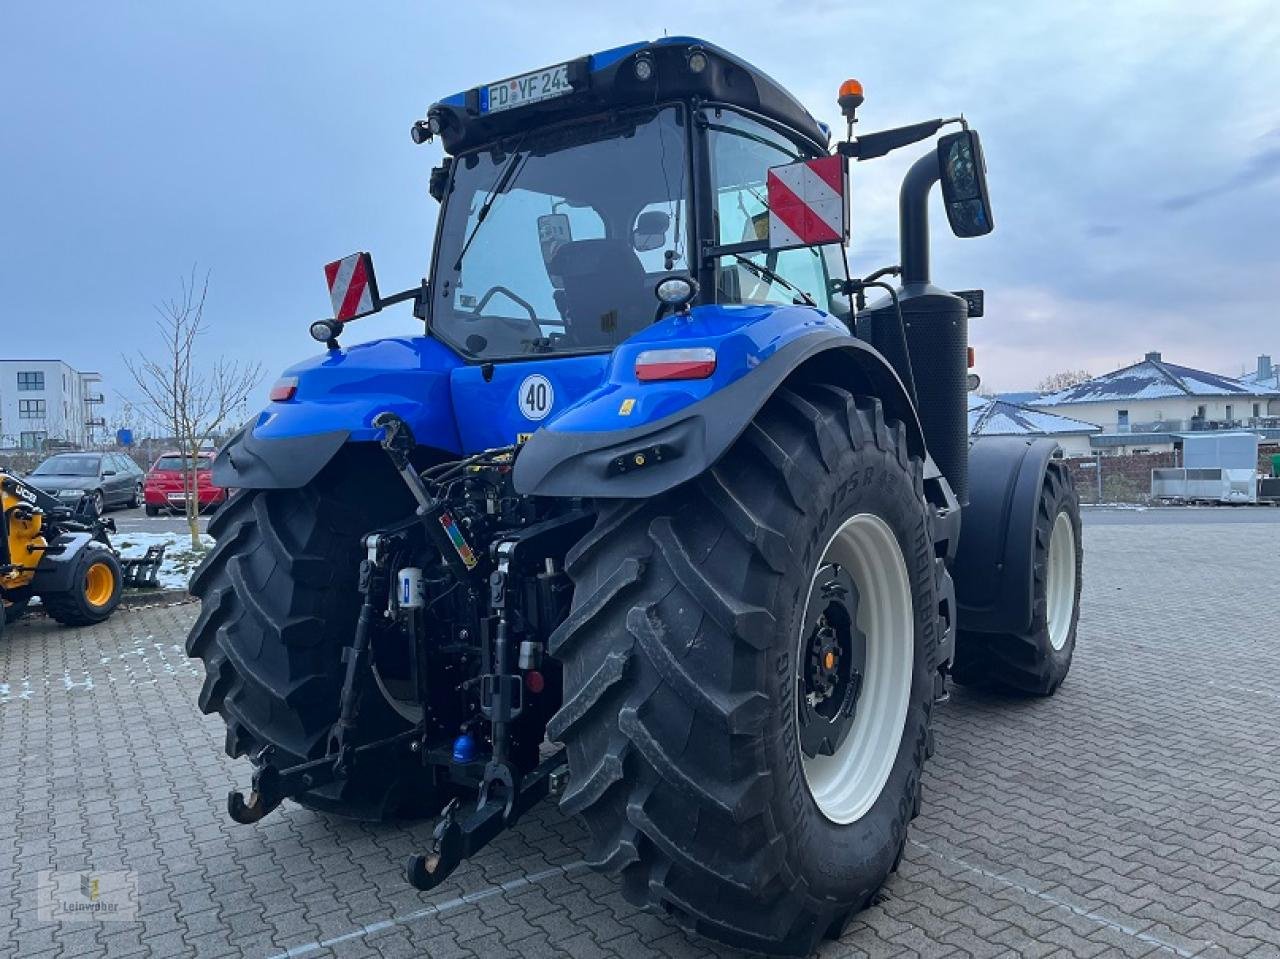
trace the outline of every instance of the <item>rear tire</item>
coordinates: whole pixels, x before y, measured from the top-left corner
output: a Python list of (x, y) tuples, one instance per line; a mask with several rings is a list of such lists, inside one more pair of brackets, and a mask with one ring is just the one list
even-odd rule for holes
[(143, 488), (141, 483), (135, 485), (132, 496), (127, 504), (128, 508), (137, 508), (141, 503), (143, 495)]
[(1056, 459), (1048, 464), (1037, 509), (1033, 563), (1033, 616), (1031, 629), (1025, 633), (986, 633), (958, 630), (952, 677), (961, 685), (988, 686), (1022, 695), (1043, 696), (1053, 695), (1069, 673), (1075, 648), (1082, 580), (1082, 539), (1078, 498), (1068, 468)]
[(144, 508), (146, 516), (151, 517), (157, 517), (160, 513), (160, 507), (150, 504), (146, 504)]
[[(658, 907), (700, 935), (756, 951), (802, 956), (871, 900), (901, 858), (909, 822), (918, 809), (939, 658), (938, 577), (946, 574), (934, 552), (924, 503), (922, 460), (909, 455), (902, 424), (885, 422), (879, 402), (823, 385), (776, 394), (726, 456), (697, 480), (648, 501), (600, 502), (597, 526), (569, 554), (566, 567), (576, 586), (572, 613), (551, 639), (551, 651), (565, 663), (565, 703), (547, 731), (567, 745), (571, 781), (561, 807), (584, 816), (593, 842), (587, 861), (623, 876), (624, 892), (637, 903)], [(866, 695), (850, 722), (869, 718), (885, 748), (867, 753), (868, 783), (848, 771), (819, 783), (801, 744), (806, 640), (811, 594), (831, 546), (852, 522), (877, 527), (892, 545), (904, 635), (867, 628)], [(860, 710), (863, 703), (875, 705), (872, 648), (896, 640), (905, 664), (895, 708)]]
[(61, 625), (73, 627), (92, 625), (106, 620), (119, 605), (123, 584), (123, 575), (118, 559), (112, 551), (92, 543), (80, 550), (73, 561), (72, 588), (56, 593), (42, 593), (40, 597), (48, 615)]
[[(216, 544), (192, 578), (190, 591), (202, 600), (202, 610), (187, 640), (187, 654), (204, 662), (206, 677), (198, 698), (202, 712), (220, 714), (227, 725), (226, 750), (231, 757), (256, 756), (269, 746), (273, 764), (284, 767), (325, 755), (330, 729), (337, 718), (343, 673), (342, 651), (352, 640), (361, 599), (357, 590), (361, 536), (387, 521), (413, 511), (404, 488), (378, 482), (387, 474), (349, 454), (341, 455), (305, 488), (293, 490), (245, 490), (235, 495), (208, 525)], [(362, 766), (357, 776), (295, 797), (302, 805), (352, 818), (370, 820), (434, 814), (440, 805), (426, 768), (406, 759)], [(362, 741), (389, 736), (411, 728), (374, 689), (368, 689), (361, 705), (359, 734)]]

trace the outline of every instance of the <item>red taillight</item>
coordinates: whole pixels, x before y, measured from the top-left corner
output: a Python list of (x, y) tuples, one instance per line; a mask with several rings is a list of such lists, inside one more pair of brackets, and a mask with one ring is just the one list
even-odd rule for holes
[(286, 401), (290, 400), (295, 396), (297, 389), (297, 377), (282, 377), (271, 387), (268, 398), (272, 401)]
[(636, 358), (635, 373), (638, 380), (642, 382), (704, 379), (712, 375), (716, 367), (716, 352), (710, 348), (674, 348), (642, 351)]

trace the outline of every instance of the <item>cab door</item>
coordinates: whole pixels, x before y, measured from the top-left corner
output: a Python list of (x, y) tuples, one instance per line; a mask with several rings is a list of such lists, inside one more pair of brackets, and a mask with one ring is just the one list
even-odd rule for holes
[(703, 294), (717, 304), (780, 306), (799, 304), (807, 297), (819, 308), (847, 320), (852, 312), (849, 297), (835, 291), (834, 282), (848, 277), (841, 243), (778, 250), (769, 248), (767, 182), (769, 169), (826, 155), (825, 150), (764, 120), (735, 109), (721, 107), (704, 110), (699, 146), (707, 169), (708, 199), (701, 210), (709, 255), (702, 270)]

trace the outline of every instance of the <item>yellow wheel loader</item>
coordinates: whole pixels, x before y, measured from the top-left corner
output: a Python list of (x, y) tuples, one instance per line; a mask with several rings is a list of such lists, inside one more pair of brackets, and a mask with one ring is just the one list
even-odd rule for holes
[(105, 621), (118, 606), (123, 588), (137, 575), (137, 561), (127, 561), (127, 571), (109, 541), (108, 533), (114, 531), (113, 520), (100, 518), (88, 496), (74, 510), (12, 474), (0, 468), (0, 596), (4, 610), (0, 623), (12, 622), (25, 613), (31, 600), (37, 597), (50, 618), (66, 626), (85, 626)]

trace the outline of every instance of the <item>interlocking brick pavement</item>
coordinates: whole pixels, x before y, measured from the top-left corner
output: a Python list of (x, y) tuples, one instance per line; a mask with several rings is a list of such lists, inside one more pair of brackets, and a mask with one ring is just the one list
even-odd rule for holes
[[(1280, 956), (1280, 568), (1274, 527), (1245, 525), (1089, 526), (1084, 612), (1074, 672), (1055, 699), (1027, 703), (958, 689), (939, 717), (938, 748), (927, 775), (924, 809), (885, 897), (821, 950), (824, 958), (861, 956)], [(0, 957), (451, 956), (698, 957), (725, 953), (624, 902), (613, 881), (581, 866), (582, 827), (546, 802), (429, 896), (402, 881), (402, 859), (428, 841), (431, 825), (375, 826), (338, 822), (289, 804), (255, 826), (236, 826), (225, 815), (225, 793), (246, 783), (247, 765), (222, 756), (223, 725), (195, 710), (200, 671), (180, 650), (196, 606), (123, 611), (102, 627), (71, 632), (38, 618), (12, 626), (0, 650), (0, 845)], [(35, 912), (38, 871), (133, 870), (139, 879), (139, 921), (37, 922)]]

